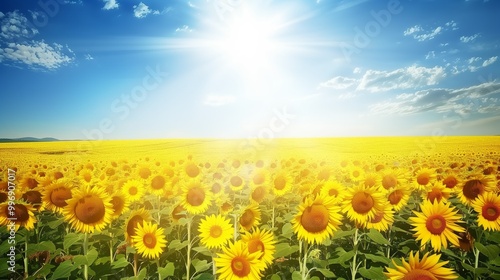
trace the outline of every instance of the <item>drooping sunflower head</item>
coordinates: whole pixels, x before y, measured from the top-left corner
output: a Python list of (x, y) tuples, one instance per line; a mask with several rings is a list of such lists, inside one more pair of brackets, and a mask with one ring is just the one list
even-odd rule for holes
[(409, 217), (410, 224), (414, 227), (411, 231), (416, 231), (414, 235), (417, 241), (420, 240), (422, 245), (430, 242), (433, 249), (437, 252), (441, 251), (442, 247), (447, 248), (448, 242), (449, 242), (458, 247), (459, 245), (458, 237), (457, 233), (465, 231), (463, 227), (458, 224), (461, 220), (461, 217), (456, 209), (450, 204), (443, 201), (438, 202), (438, 201), (431, 202), (427, 200), (420, 205), (421, 212), (414, 211), (415, 217)]
[(292, 221), (292, 226), (299, 239), (304, 240), (311, 244), (315, 243), (319, 244), (333, 235), (334, 231), (336, 231), (341, 223), (342, 217), (340, 213), (340, 207), (336, 205), (335, 199), (330, 196), (318, 195), (313, 198), (307, 196), (298, 207), (298, 211), (293, 220)]
[(261, 212), (258, 206), (258, 204), (254, 203), (252, 203), (243, 209), (239, 219), (240, 229), (243, 231), (247, 231), (251, 229), (252, 227), (257, 226), (260, 224), (261, 216)]
[(258, 228), (254, 228), (253, 232), (248, 231), (243, 234), (241, 239), (246, 245), (248, 249), (249, 253), (261, 252), (261, 255), (258, 259), (264, 263), (266, 267), (270, 265), (274, 261), (275, 245), (276, 241), (274, 236), (272, 232), (268, 230), (261, 230)]
[(460, 190), (457, 192), (461, 202), (465, 204), (470, 206), (471, 204), (478, 196), (483, 194), (491, 189), (490, 183), (492, 178), (484, 176), (481, 174), (475, 174), (469, 178), (464, 180)]
[(393, 264), (395, 268), (386, 267), (387, 272), (384, 273), (388, 279), (395, 280), (399, 280), (403, 279), (408, 280), (418, 279), (427, 280), (425, 279), (434, 280), (439, 280), (456, 279), (458, 277), (452, 269), (444, 267), (449, 261), (440, 262), (440, 254), (432, 254), (426, 253), (420, 261), (419, 256), (419, 252), (414, 253), (410, 251), (409, 261), (407, 262), (403, 257), (401, 266), (397, 265), (393, 259)]
[(188, 213), (190, 213), (194, 215), (203, 213), (208, 209), (211, 204), (212, 198), (211, 192), (198, 180), (189, 180), (183, 182), (182, 186), (181, 195), (181, 203)]
[(0, 204), (0, 226), (10, 226), (13, 222), (15, 225), (13, 230), (17, 231), (21, 227), (25, 227), (28, 231), (34, 229), (34, 224), (36, 223), (36, 219), (34, 213), (36, 211), (32, 205), (23, 201), (14, 201), (14, 205), (10, 205), (6, 202)]
[(384, 199), (383, 193), (377, 188), (372, 188), (366, 187), (360, 184), (347, 190), (346, 195), (342, 204), (342, 209), (349, 219), (357, 223), (362, 224), (369, 220), (374, 218), (376, 213), (383, 210), (382, 203)]
[(210, 215), (200, 221), (199, 227), (199, 231), (200, 241), (203, 245), (210, 249), (216, 248), (220, 248), (225, 245), (233, 236), (233, 228), (232, 224), (230, 220), (221, 215)]
[(158, 259), (166, 246), (167, 242), (164, 236), (164, 232), (163, 228), (160, 228), (155, 224), (146, 221), (142, 223), (139, 223), (135, 229), (135, 233), (132, 237), (133, 244), (139, 254), (140, 253), (143, 257), (151, 259)]
[(487, 192), (481, 195), (480, 195), (472, 202), (472, 206), (474, 210), (478, 213), (478, 225), (484, 228), (485, 230), (500, 231), (500, 195), (496, 194), (492, 192)]
[(140, 209), (130, 212), (129, 216), (125, 222), (125, 233), (126, 241), (131, 244), (133, 244), (133, 239), (131, 238), (135, 235), (136, 231), (136, 228), (138, 228), (138, 225), (142, 225), (145, 222), (149, 222), (151, 218), (150, 213), (146, 210), (144, 208), (140, 208)]
[(218, 275), (221, 280), (235, 279), (256, 280), (261, 279), (262, 273), (265, 268), (265, 264), (258, 260), (262, 253), (260, 252), (249, 253), (247, 245), (240, 240), (233, 243), (229, 242), (228, 246), (223, 248), (223, 252), (218, 254), (218, 257), (214, 259), (216, 264)]
[(101, 186), (85, 186), (74, 190), (73, 196), (66, 202), (69, 204), (64, 207), (63, 214), (65, 219), (72, 227), (81, 232), (91, 233), (95, 231), (100, 231), (111, 222), (113, 212), (113, 208), (110, 197)]
[(42, 199), (45, 204), (47, 209), (52, 211), (56, 213), (61, 213), (66, 205), (67, 207), (67, 200), (72, 197), (72, 192), (75, 187), (72, 181), (67, 179), (60, 179), (46, 187), (43, 192), (43, 196)]

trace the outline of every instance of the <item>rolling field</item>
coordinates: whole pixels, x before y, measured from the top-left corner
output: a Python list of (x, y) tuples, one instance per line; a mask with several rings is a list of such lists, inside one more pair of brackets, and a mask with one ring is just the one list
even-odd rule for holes
[(171, 139), (116, 141), (77, 141), (0, 143), (0, 279), (327, 279), (500, 279), (500, 136), (451, 137), (431, 137), (398, 137), (228, 140), (208, 139)]

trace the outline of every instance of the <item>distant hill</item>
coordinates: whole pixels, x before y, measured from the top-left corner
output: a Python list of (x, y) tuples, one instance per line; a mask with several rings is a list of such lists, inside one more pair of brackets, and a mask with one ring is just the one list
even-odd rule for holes
[(49, 137), (43, 138), (27, 137), (24, 137), (20, 138), (0, 138), (0, 143), (2, 142), (6, 143), (4, 142), (44, 142), (61, 141), (58, 139)]

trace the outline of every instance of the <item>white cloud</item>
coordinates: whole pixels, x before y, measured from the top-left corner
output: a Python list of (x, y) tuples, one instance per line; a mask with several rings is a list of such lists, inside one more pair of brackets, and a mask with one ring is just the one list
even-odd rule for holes
[(460, 37), (460, 41), (464, 43), (468, 43), (473, 41), (477, 38), (478, 38), (480, 34), (478, 33), (470, 36), (462, 36)]
[(482, 65), (484, 67), (488, 66), (492, 64), (497, 61), (498, 57), (499, 56), (496, 56), (492, 57), (484, 61)]
[(457, 30), (458, 28), (456, 22), (452, 21), (445, 23), (445, 25), (443, 26), (438, 26), (434, 28), (432, 28), (428, 30), (424, 29), (421, 25), (417, 25), (407, 28), (403, 33), (404, 36), (411, 36), (418, 41), (425, 41), (434, 39), (436, 36), (447, 30)]
[(176, 29), (175, 32), (191, 32), (194, 30), (187, 25), (183, 25), (183, 26)]
[(28, 38), (33, 36), (39, 33), (37, 29), (29, 24), (28, 19), (18, 11), (8, 12), (6, 15), (2, 13), (2, 16), (0, 16), (0, 36), (4, 39), (9, 40), (21, 38)]
[(134, 16), (137, 18), (143, 18), (147, 16), (147, 15), (151, 13), (155, 15), (159, 15), (161, 13), (157, 10), (151, 10), (147, 5), (142, 2), (141, 2), (137, 5), (135, 5), (133, 6), (134, 10)]
[(488, 82), (466, 88), (456, 89), (433, 89), (418, 91), (414, 93), (406, 93), (398, 95), (394, 98), (368, 106), (372, 114), (397, 115), (407, 115), (420, 113), (432, 110), (439, 113), (454, 113), (464, 115), (474, 113), (485, 114), (498, 112), (500, 107), (500, 83), (496, 82)]
[(115, 9), (119, 8), (119, 5), (117, 1), (115, 0), (103, 0), (103, 1), (105, 4), (103, 8), (101, 9), (108, 10)]
[(435, 51), (429, 51), (425, 57), (426, 60), (431, 59), (436, 57)]
[(235, 97), (230, 95), (208, 95), (205, 100), (204, 104), (208, 106), (221, 106), (226, 105), (235, 101)]
[(15, 64), (27, 64), (30, 68), (39, 69), (48, 69), (53, 70), (70, 63), (74, 60), (74, 57), (64, 53), (65, 49), (62, 45), (57, 44), (49, 45), (42, 41), (30, 41), (32, 42), (20, 43), (8, 43), (6, 47), (0, 48), (0, 61), (11, 62)]
[(387, 91), (397, 89), (417, 88), (427, 86), (435, 85), (446, 76), (445, 68), (438, 66), (431, 68), (411, 66), (410, 67), (397, 69), (393, 71), (386, 71), (370, 70), (366, 71), (357, 88), (359, 90), (367, 90), (371, 92)]
[(344, 77), (340, 76), (338, 76), (320, 84), (320, 88), (321, 87), (336, 89), (345, 89), (349, 88), (353, 86), (359, 82), (357, 79)]
[(91, 54), (86, 54), (85, 57), (86, 60), (94, 60), (93, 56), (89, 55)]

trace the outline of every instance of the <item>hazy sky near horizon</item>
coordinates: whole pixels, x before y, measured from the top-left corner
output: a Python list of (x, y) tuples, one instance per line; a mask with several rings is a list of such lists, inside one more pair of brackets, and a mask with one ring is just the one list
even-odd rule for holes
[(33, 137), (53, 137), (61, 139), (128, 139), (204, 137), (237, 138), (439, 135), (500, 135), (500, 34), (499, 25), (500, 1), (484, 0), (455, 1), (407, 0), (372, 1), (360, 0), (247, 1), (225, 0), (182, 1), (138, 0), (52, 0), (30, 1), (2, 0), (0, 7), (0, 138)]

